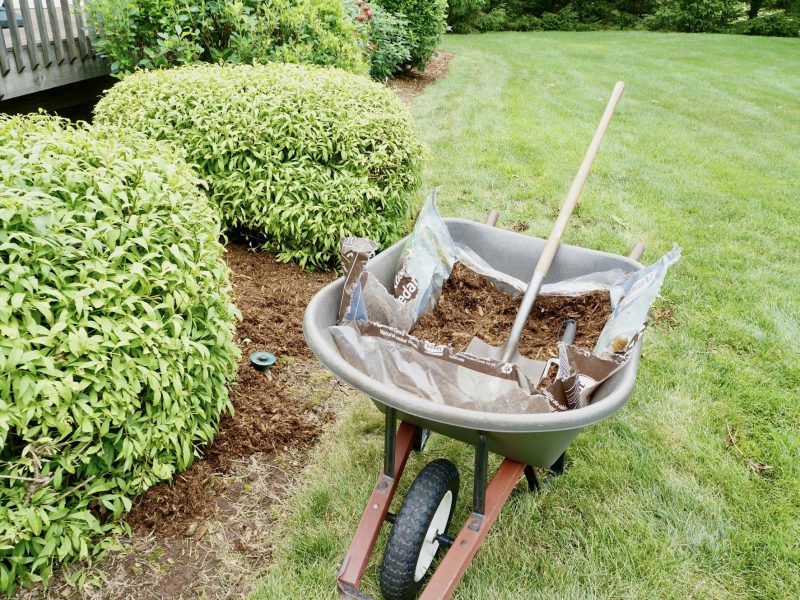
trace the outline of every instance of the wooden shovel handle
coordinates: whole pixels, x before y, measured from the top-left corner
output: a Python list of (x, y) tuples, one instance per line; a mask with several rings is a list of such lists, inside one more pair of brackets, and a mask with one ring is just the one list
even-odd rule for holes
[(569, 220), (576, 207), (594, 159), (598, 150), (616, 107), (624, 91), (624, 83), (620, 81), (616, 83), (596, 132), (570, 188), (565, 202), (551, 231), (545, 246), (535, 268), (535, 272), (545, 276), (548, 272), (560, 243)]

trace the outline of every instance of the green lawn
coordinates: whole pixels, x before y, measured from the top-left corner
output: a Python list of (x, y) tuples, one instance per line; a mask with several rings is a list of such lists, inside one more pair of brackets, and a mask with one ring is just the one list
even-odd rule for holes
[[(490, 207), (502, 211), (500, 225), (530, 224), (529, 235), (545, 235), (593, 132), (614, 82), (622, 78), (628, 85), (565, 241), (623, 254), (638, 239), (649, 246), (644, 261), (655, 260), (676, 241), (685, 249), (682, 261), (669, 273), (656, 321), (646, 335), (637, 389), (630, 403), (614, 417), (585, 432), (571, 447), (565, 476), (549, 480), (539, 495), (527, 494), (521, 482), (460, 585), (456, 598), (800, 598), (800, 193), (800, 40), (618, 32), (608, 33), (497, 34), (446, 38), (445, 49), (455, 54), (449, 77), (428, 88), (412, 108), (430, 151), (425, 183), (441, 186), (441, 212), (481, 220)], [(333, 598), (336, 573), (380, 465), (382, 422), (370, 402), (358, 401), (318, 446), (304, 481), (290, 501), (271, 567), (254, 598)], [(436, 456), (452, 457), (462, 472), (462, 493), (457, 520), (464, 520), (471, 483), (472, 455), (467, 447), (437, 436), (409, 465), (409, 475)], [(731, 430), (743, 455), (773, 468), (756, 474), (728, 439)], [(377, 553), (365, 580), (366, 592), (377, 593)]]

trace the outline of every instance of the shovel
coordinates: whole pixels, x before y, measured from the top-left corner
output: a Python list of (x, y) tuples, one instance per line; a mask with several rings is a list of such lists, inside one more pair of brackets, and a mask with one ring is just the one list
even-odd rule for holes
[(507, 340), (502, 348), (490, 345), (475, 336), (467, 349), (469, 353), (507, 363), (516, 363), (532, 381), (540, 381), (545, 363), (527, 358), (519, 354), (519, 342), (528, 318), (540, 289), (553, 261), (569, 219), (577, 204), (593, 161), (601, 143), (605, 132), (623, 92), (625, 84), (621, 81), (616, 83), (596, 132), (570, 188), (565, 202), (561, 209), (538, 261)]

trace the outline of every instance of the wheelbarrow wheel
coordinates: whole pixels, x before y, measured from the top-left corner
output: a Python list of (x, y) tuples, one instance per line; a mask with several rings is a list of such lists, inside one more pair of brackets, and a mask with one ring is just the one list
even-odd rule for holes
[(437, 538), (441, 534), (446, 533), (455, 507), (459, 484), (459, 475), (456, 466), (447, 459), (437, 459), (427, 464), (412, 484), (401, 507), (396, 516), (392, 530), (389, 536), (380, 571), (380, 583), (382, 594), (386, 600), (413, 600), (418, 594), (439, 550), (440, 543)]

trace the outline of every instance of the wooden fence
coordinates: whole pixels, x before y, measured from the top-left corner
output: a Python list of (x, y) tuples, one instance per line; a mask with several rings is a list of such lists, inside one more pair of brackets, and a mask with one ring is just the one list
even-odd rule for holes
[(111, 71), (107, 62), (96, 55), (92, 43), (94, 33), (83, 17), (84, 0), (4, 0), (8, 26), (2, 29), (3, 38), (0, 47), (0, 99), (5, 100), (107, 74)]

